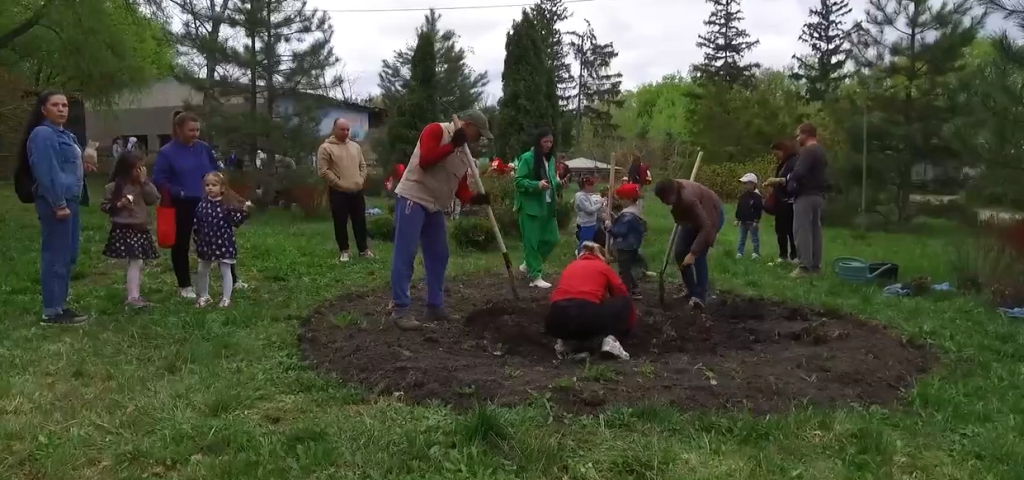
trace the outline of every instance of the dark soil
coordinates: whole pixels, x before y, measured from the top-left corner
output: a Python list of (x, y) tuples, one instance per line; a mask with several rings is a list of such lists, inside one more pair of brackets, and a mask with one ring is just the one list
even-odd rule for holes
[[(517, 302), (492, 292), (507, 292), (502, 275), (450, 280), (446, 303), (457, 319), (417, 332), (400, 332), (386, 320), (390, 295), (386, 292), (344, 296), (316, 310), (303, 325), (299, 338), (303, 358), (317, 369), (366, 388), (370, 393), (399, 396), (409, 402), (441, 401), (460, 408), (484, 400), (505, 405), (520, 404), (540, 395), (568, 411), (587, 412), (614, 405), (669, 404), (685, 409), (737, 408), (760, 413), (787, 411), (796, 405), (890, 404), (898, 400), (937, 359), (925, 348), (911, 344), (880, 325), (844, 314), (723, 293), (710, 301), (705, 316), (691, 314), (678, 299), (665, 312), (658, 307), (655, 287), (648, 290), (637, 333), (621, 342), (631, 357), (630, 361), (592, 359), (588, 362), (558, 359), (553, 348), (554, 340), (541, 331), (547, 300), (539, 292), (520, 289), (525, 298)], [(422, 289), (414, 288), (413, 299), (422, 299)]]

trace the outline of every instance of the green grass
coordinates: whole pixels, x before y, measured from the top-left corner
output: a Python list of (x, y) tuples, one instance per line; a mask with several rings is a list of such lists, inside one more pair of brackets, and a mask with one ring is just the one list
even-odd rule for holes
[[(100, 256), (108, 225), (95, 207), (85, 210), (82, 259), (73, 284), (73, 303), (96, 318), (83, 328), (44, 328), (38, 325), (38, 225), (31, 208), (17, 203), (8, 184), (2, 184), (4, 262), (0, 274), (0, 319), (0, 478), (5, 479), (478, 479), (1024, 479), (1024, 338), (1020, 326), (1003, 319), (975, 299), (957, 297), (904, 299), (883, 298), (878, 288), (854, 287), (830, 277), (792, 281), (783, 270), (732, 257), (736, 231), (728, 225), (712, 258), (713, 280), (718, 287), (847, 310), (877, 319), (914, 338), (933, 343), (942, 353), (942, 365), (918, 385), (900, 408), (799, 409), (787, 415), (756, 417), (743, 413), (681, 412), (662, 407), (616, 408), (596, 417), (570, 417), (553, 410), (542, 395), (525, 407), (454, 414), (442, 406), (407, 407), (391, 399), (363, 399), (359, 389), (317, 376), (298, 361), (296, 325), (309, 309), (331, 297), (354, 288), (382, 288), (388, 283), (389, 245), (377, 244), (378, 260), (339, 265), (328, 220), (304, 220), (284, 211), (260, 216), (240, 230), (240, 272), (255, 288), (237, 294), (232, 309), (199, 311), (174, 298), (173, 277), (165, 259), (149, 266), (142, 291), (159, 306), (147, 312), (126, 312), (122, 306), (123, 270)], [(828, 228), (826, 258), (844, 255), (899, 262), (903, 279), (927, 274), (937, 281), (948, 279), (947, 243), (956, 237), (940, 227), (924, 235), (859, 234)], [(653, 229), (646, 248), (653, 264), (660, 261), (669, 227), (664, 208), (653, 203), (646, 208)], [(453, 256), (452, 274), (500, 269), (496, 256), (460, 252)], [(765, 225), (764, 253), (776, 252), (769, 223)], [(556, 255), (563, 263), (572, 253), (568, 235)], [(341, 314), (338, 324), (356, 321)]]

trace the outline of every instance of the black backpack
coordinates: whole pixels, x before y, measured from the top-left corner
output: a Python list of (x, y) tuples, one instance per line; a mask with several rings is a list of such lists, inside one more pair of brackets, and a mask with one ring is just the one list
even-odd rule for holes
[(25, 204), (31, 204), (35, 202), (35, 195), (34, 190), (36, 181), (27, 160), (23, 158), (18, 161), (14, 174), (14, 185), (16, 194), (19, 200)]

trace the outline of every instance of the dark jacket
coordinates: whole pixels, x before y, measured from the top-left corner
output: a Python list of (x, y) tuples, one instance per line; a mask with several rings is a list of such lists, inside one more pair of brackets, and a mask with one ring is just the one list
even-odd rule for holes
[(820, 144), (815, 143), (802, 148), (792, 173), (787, 176), (787, 187), (794, 198), (805, 195), (822, 195), (828, 191), (829, 185), (827, 174), (827, 155), (823, 148)]
[(763, 200), (759, 192), (755, 191), (746, 191), (739, 196), (735, 216), (737, 221), (745, 223), (754, 222), (760, 222), (763, 211)]
[[(791, 174), (798, 161), (799, 157), (795, 153), (776, 165), (775, 178), (786, 178)], [(781, 186), (772, 189), (772, 194), (776, 205), (787, 202), (790, 203), (793, 201), (793, 195), (786, 186)]]
[(616, 250), (629, 250), (634, 251), (640, 249), (647, 229), (646, 223), (642, 216), (638, 206), (633, 205), (624, 209), (614, 220), (611, 227), (610, 232), (612, 239), (612, 248)]

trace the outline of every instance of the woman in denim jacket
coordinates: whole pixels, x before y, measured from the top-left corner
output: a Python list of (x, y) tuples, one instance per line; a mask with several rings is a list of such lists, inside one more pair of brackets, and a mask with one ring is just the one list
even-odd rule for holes
[(88, 318), (66, 307), (72, 268), (77, 260), (80, 235), (79, 206), (87, 196), (84, 179), (83, 153), (74, 134), (63, 128), (68, 116), (68, 101), (66, 96), (57, 92), (45, 92), (38, 97), (25, 130), (18, 161), (29, 165), (35, 184), (33, 190), (37, 215), (41, 226), (41, 266), (40, 271), (43, 306), (43, 323), (50, 325), (67, 325), (83, 323)]

